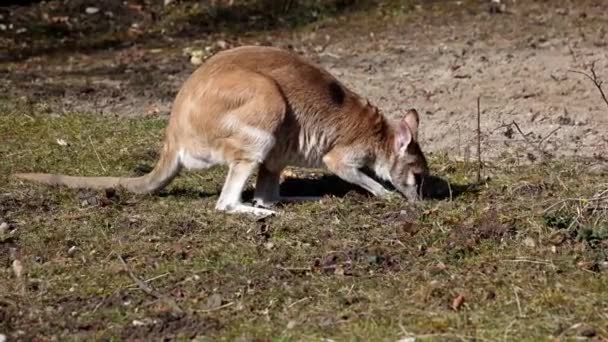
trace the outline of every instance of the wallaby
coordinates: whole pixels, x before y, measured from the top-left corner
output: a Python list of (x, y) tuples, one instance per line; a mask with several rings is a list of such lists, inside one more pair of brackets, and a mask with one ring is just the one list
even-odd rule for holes
[[(266, 216), (276, 213), (268, 208), (282, 200), (291, 200), (279, 196), (280, 173), (286, 166), (325, 167), (343, 180), (357, 185), (376, 196), (385, 197), (394, 194), (362, 170), (367, 169), (373, 171), (378, 179), (391, 183), (397, 191), (410, 200), (417, 200), (416, 187), (428, 172), (427, 162), (417, 140), (419, 116), (415, 109), (406, 110), (400, 119), (390, 120), (381, 114), (378, 109), (349, 89), (321, 67), (292, 52), (273, 47), (243, 46), (220, 52), (211, 57), (189, 76), (179, 91), (173, 104), (160, 157), (152, 171), (141, 177), (82, 177), (50, 174), (26, 173), (14, 174), (19, 178), (54, 185), (63, 185), (74, 188), (103, 189), (121, 187), (135, 193), (152, 193), (168, 185), (183, 167), (190, 169), (204, 169), (216, 164), (227, 164), (229, 169), (216, 206), (217, 210)], [(247, 181), (257, 167), (258, 173), (254, 193), (254, 205), (247, 205), (242, 202), (241, 196)]]

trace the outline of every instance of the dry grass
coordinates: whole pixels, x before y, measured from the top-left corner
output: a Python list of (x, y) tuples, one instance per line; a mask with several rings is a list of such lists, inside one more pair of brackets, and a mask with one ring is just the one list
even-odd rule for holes
[[(134, 174), (153, 163), (165, 120), (101, 118), (82, 114), (50, 115), (2, 102), (0, 121), (0, 176), (0, 220), (9, 223), (0, 240), (0, 330), (17, 339), (49, 339), (53, 336), (68, 339), (156, 339), (162, 337), (240, 340), (394, 340), (406, 336), (416, 336), (423, 340), (529, 340), (597, 335), (608, 339), (608, 284), (606, 276), (606, 203), (607, 175), (589, 173), (587, 161), (552, 161), (540, 166), (488, 165), (492, 178), (477, 192), (465, 192), (450, 199), (429, 200), (414, 206), (401, 201), (386, 202), (372, 198), (333, 180), (286, 181), (285, 192), (305, 187), (340, 195), (325, 197), (323, 201), (282, 207), (283, 215), (260, 222), (243, 217), (220, 214), (212, 209), (223, 180), (224, 168), (184, 174), (158, 196), (69, 190), (22, 183), (5, 177), (12, 172), (33, 170), (65, 172), (75, 174)], [(445, 155), (431, 156), (431, 164), (438, 176), (463, 185), (477, 177), (474, 165), (453, 161)], [(159, 295), (151, 295), (135, 282), (129, 271)], [(15, 259), (23, 266), (21, 277), (15, 276)], [(452, 303), (458, 295), (464, 295), (464, 303)], [(57, 139), (64, 139), (69, 146), (58, 145)]]

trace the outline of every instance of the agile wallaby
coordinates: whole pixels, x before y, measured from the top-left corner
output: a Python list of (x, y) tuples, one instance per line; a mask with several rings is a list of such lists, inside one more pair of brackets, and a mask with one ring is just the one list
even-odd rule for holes
[[(367, 101), (350, 90), (322, 68), (291, 52), (271, 47), (244, 46), (223, 51), (211, 57), (186, 80), (174, 101), (159, 159), (153, 170), (144, 176), (135, 178), (113, 177), (86, 177), (33, 173), (14, 174), (19, 178), (54, 185), (63, 185), (75, 188), (108, 188), (121, 187), (136, 193), (154, 192), (168, 185), (183, 167), (190, 169), (203, 169), (218, 164), (229, 164), (229, 170), (215, 209), (233, 213), (274, 214), (268, 208), (282, 199), (279, 195), (280, 173), (287, 166), (318, 167), (323, 166), (344, 180), (362, 187), (376, 196), (384, 197), (394, 194), (360, 170), (364, 168), (374, 171), (377, 177), (392, 184), (401, 194), (412, 200), (416, 200), (416, 188), (419, 179), (428, 172), (427, 162), (417, 142), (419, 116), (416, 110), (410, 109), (398, 120), (389, 120)], [(254, 195), (254, 206), (242, 203), (241, 195), (248, 178), (259, 166)]]

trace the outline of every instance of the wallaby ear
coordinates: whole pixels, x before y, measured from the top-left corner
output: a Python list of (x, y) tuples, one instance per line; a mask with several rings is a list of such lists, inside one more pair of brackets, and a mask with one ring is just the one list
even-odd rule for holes
[(418, 137), (418, 133), (419, 121), (420, 121), (418, 112), (414, 108), (407, 110), (402, 119), (402, 123), (403, 121), (409, 127), (415, 141)]
[(413, 135), (411, 129), (407, 123), (403, 120), (397, 123), (396, 128), (394, 142), (395, 153), (396, 152), (401, 155), (405, 154), (405, 152), (408, 146), (412, 141)]

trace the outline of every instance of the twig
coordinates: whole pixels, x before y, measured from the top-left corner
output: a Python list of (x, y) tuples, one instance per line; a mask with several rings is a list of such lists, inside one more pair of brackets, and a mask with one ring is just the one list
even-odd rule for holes
[(570, 45), (569, 43), (567, 46), (571, 55), (572, 55), (573, 61), (575, 63), (577, 63), (577, 59), (576, 55), (574, 51)]
[(482, 167), (481, 154), (481, 140), (480, 119), (481, 115), (480, 106), (480, 96), (478, 96), (477, 101), (477, 155), (478, 159), (477, 178), (477, 182), (480, 183), (481, 181), (481, 171)]
[(97, 151), (94, 145), (90, 136), (88, 136), (89, 141), (94, 152), (103, 171), (106, 172), (107, 172), (106, 168), (105, 168)]
[(228, 303), (221, 305), (217, 307), (211, 309), (197, 310), (195, 311), (202, 313), (207, 313), (220, 310), (231, 306), (235, 303), (233, 302), (228, 302)]
[(502, 260), (505, 262), (518, 262), (535, 264), (551, 266), (552, 268), (556, 268), (555, 264), (551, 263), (553, 262), (535, 260), (525, 259), (508, 259), (506, 260)]
[[(453, 193), (451, 185), (451, 182), (448, 180), (447, 182), (449, 194), (449, 200), (451, 204), (453, 201)], [(478, 183), (479, 185), (479, 181), (478, 179)]]
[(289, 305), (288, 304), (288, 308), (290, 308), (296, 305), (297, 304), (310, 299), (310, 297), (304, 297), (294, 302)]
[(519, 314), (519, 317), (524, 317), (522, 310), (521, 305), (517, 291), (515, 287), (513, 287), (513, 291), (514, 293), (517, 306)]
[(559, 126), (553, 130), (548, 134), (544, 137), (542, 138), (538, 144), (539, 148), (542, 149), (542, 145), (544, 141), (545, 141), (552, 135), (560, 129), (561, 129), (561, 126)]
[(461, 145), (461, 132), (460, 125), (456, 123), (458, 136), (457, 145), (458, 154), (462, 156), (463, 155)]
[(590, 70), (591, 74), (586, 73), (584, 72), (573, 70), (568, 70), (568, 72), (570, 72), (580, 74), (586, 77), (590, 80), (592, 81), (592, 82), (599, 91), (602, 98), (606, 105), (608, 106), (608, 99), (602, 87), (603, 83), (598, 77), (595, 70), (595, 62), (596, 61), (592, 62), (590, 66)]
[(277, 266), (277, 268), (284, 271), (297, 272), (304, 272), (311, 271), (313, 270), (309, 267), (289, 267)]
[[(159, 275), (146, 280), (143, 280), (143, 282), (148, 283), (154, 280), (156, 280), (164, 277), (170, 274), (171, 273), (164, 273)], [(132, 284), (128, 287), (133, 287), (137, 286), (137, 284)]]
[(535, 144), (529, 139), (528, 139), (527, 135), (523, 133), (523, 132), (519, 126), (516, 122), (517, 121), (513, 121), (512, 123), (516, 128), (517, 130), (524, 139), (527, 144), (531, 146), (537, 151), (538, 151), (543, 159), (545, 158), (546, 154), (540, 147)]
[(507, 326), (504, 333), (503, 340), (503, 341), (507, 341), (507, 339), (509, 332), (511, 328), (517, 321), (518, 320), (512, 320)]
[(135, 275), (124, 259), (119, 253), (115, 253), (122, 264), (124, 269), (128, 273), (130, 277), (137, 285), (140, 289), (149, 295), (163, 301), (173, 309), (176, 313), (182, 314), (183, 310), (171, 299), (167, 297), (153, 289), (153, 288), (137, 277)]
[(603, 197), (589, 198), (568, 198), (560, 200), (551, 205), (543, 211), (545, 212), (545, 213), (557, 206), (568, 202), (582, 202), (586, 201), (590, 202), (597, 201), (608, 200), (608, 196), (601, 196)]

